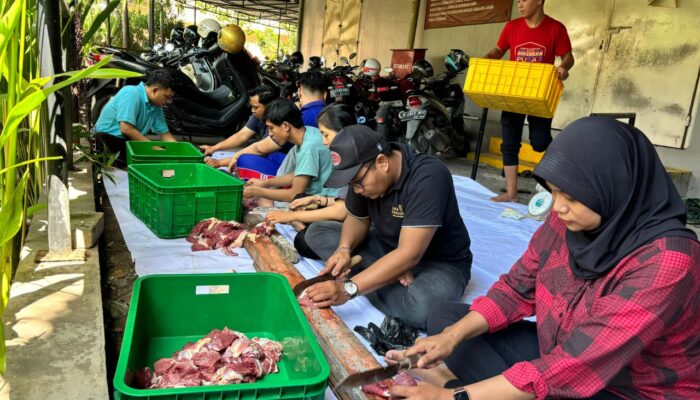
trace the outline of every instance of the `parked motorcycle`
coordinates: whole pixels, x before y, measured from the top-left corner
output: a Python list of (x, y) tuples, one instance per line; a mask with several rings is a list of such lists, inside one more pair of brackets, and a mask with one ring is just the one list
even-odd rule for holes
[(404, 96), (400, 89), (400, 82), (391, 73), (394, 71), (388, 66), (387, 71), (390, 75), (386, 77), (380, 77), (374, 80), (371, 91), (378, 97), (379, 101), (378, 107), (375, 118), (376, 124), (376, 131), (384, 136), (388, 140), (397, 142), (406, 130), (405, 124), (399, 116), (404, 107)]
[[(237, 131), (245, 122), (249, 115), (247, 91), (260, 83), (256, 64), (246, 51), (225, 53), (218, 45), (208, 49), (192, 49), (183, 55), (166, 60), (160, 65), (143, 60), (135, 53), (123, 49), (102, 47), (89, 56), (94, 61), (111, 54), (112, 58), (108, 67), (134, 71), (144, 74), (155, 69), (164, 67), (169, 69), (173, 78), (175, 95), (170, 105), (164, 108), (164, 114), (171, 133), (194, 136), (225, 137)], [(93, 120), (96, 120), (105, 104), (122, 86), (137, 84), (146, 78), (102, 80), (92, 80), (87, 96), (94, 99), (92, 110)], [(211, 80), (217, 83), (212, 91), (203, 91), (186, 75), (178, 68), (181, 64), (200, 59), (206, 57), (213, 60), (210, 69), (198, 72), (201, 78), (211, 73)], [(208, 66), (205, 62), (197, 65)]]
[(469, 149), (463, 117), (464, 99), (459, 85), (450, 83), (457, 74), (468, 67), (468, 56), (459, 50), (454, 49), (446, 58), (446, 72), (433, 77), (433, 66), (426, 60), (419, 60), (414, 63), (411, 78), (415, 87), (407, 93), (406, 110), (399, 113), (400, 120), (407, 123), (406, 133), (403, 140), (411, 145), (417, 152), (433, 154), (441, 154), (451, 149), (458, 156), (466, 155)]
[(303, 65), (304, 59), (303, 54), (298, 51), (293, 53), (288, 57), (285, 56), (281, 61), (268, 61), (262, 64), (259, 70), (263, 83), (275, 89), (279, 94), (280, 98), (292, 100), (296, 101), (298, 97), (297, 92), (297, 82), (299, 78), (299, 68)]

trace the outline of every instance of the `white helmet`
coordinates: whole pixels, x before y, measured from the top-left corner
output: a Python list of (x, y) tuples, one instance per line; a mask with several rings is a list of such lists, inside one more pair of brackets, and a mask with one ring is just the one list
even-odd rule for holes
[(221, 26), (216, 20), (209, 18), (204, 19), (199, 23), (197, 33), (205, 40), (212, 31), (216, 34), (221, 30)]
[(379, 75), (381, 68), (381, 64), (377, 59), (373, 58), (368, 58), (363, 63), (362, 70), (362, 74), (368, 76), (373, 77)]

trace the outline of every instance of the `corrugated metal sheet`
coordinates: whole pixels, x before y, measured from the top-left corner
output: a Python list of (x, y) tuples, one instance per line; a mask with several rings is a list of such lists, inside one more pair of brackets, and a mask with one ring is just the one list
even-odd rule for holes
[(220, 7), (224, 9), (230, 10), (256, 18), (283, 22), (295, 25), (298, 23), (299, 7), (299, 0), (197, 0), (199, 1)]

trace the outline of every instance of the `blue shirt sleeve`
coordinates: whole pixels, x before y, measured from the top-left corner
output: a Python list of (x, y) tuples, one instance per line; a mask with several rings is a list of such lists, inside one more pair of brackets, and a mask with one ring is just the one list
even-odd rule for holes
[[(137, 125), (137, 120), (140, 109), (143, 105), (140, 98), (135, 90), (130, 90), (128, 94), (121, 96), (117, 95), (118, 98), (116, 106), (117, 114), (117, 123), (126, 122), (135, 126)], [(147, 133), (141, 132), (145, 135)]]
[(168, 133), (169, 129), (166, 122), (162, 108), (156, 110), (156, 114), (154, 117), (154, 124), (152, 129), (155, 133), (160, 134)]

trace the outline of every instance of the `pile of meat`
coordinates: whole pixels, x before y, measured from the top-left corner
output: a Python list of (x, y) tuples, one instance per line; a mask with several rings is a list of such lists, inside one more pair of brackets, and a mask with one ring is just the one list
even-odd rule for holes
[(254, 242), (259, 235), (270, 236), (274, 228), (267, 222), (259, 223), (250, 230), (247, 225), (234, 221), (223, 221), (216, 218), (210, 218), (197, 223), (185, 240), (192, 243), (191, 251), (199, 251), (217, 249), (221, 249), (225, 254), (233, 256), (237, 255), (233, 249), (241, 247), (246, 238)]
[(230, 330), (226, 327), (222, 330), (215, 329), (206, 336), (195, 343), (187, 343), (182, 350), (175, 352), (171, 358), (164, 358), (157, 361), (152, 372), (148, 366), (136, 374), (136, 380), (139, 387), (148, 389), (163, 388), (173, 388), (206, 385), (221, 385), (254, 382), (265, 375), (278, 372), (277, 364), (281, 358), (282, 350), (281, 343), (265, 338), (257, 338), (249, 339), (243, 333)]
[(396, 375), (393, 379), (389, 379), (375, 383), (361, 386), (362, 390), (365, 393), (375, 395), (384, 398), (391, 398), (390, 391), (393, 385), (413, 386), (417, 386), (417, 381), (407, 373), (403, 372)]

